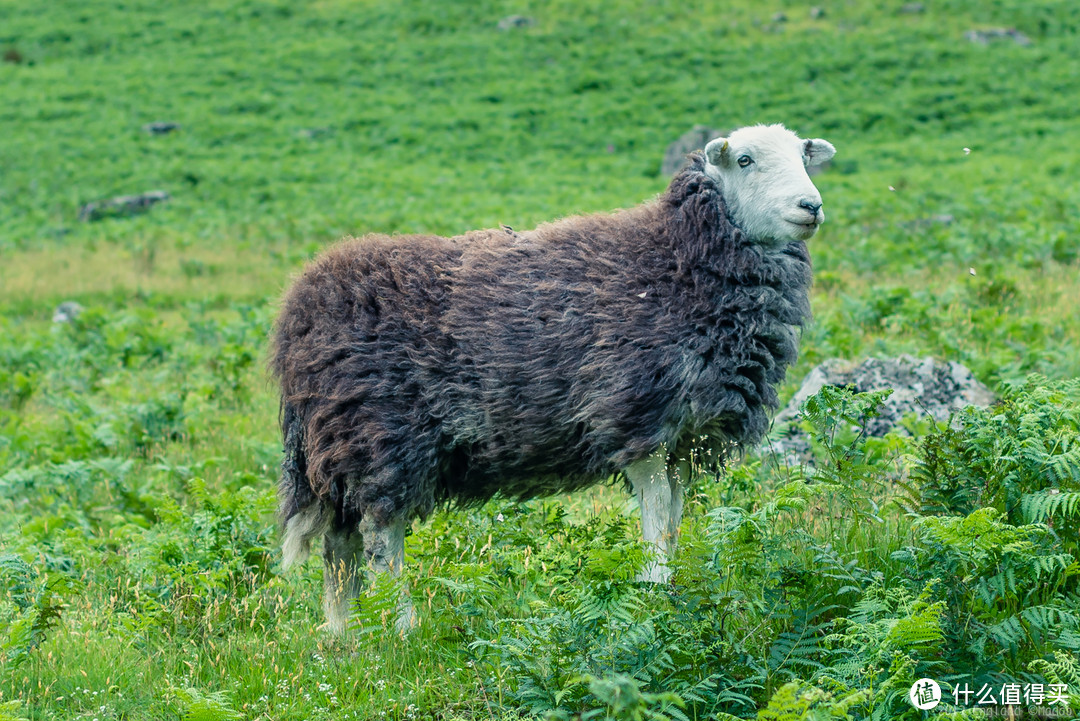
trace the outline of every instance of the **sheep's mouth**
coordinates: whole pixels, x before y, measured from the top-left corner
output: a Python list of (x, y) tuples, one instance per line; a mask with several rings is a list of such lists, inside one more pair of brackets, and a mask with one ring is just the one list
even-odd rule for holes
[(803, 236), (809, 237), (815, 234), (821, 223), (814, 221), (805, 222), (788, 220), (789, 223), (798, 228), (797, 234)]

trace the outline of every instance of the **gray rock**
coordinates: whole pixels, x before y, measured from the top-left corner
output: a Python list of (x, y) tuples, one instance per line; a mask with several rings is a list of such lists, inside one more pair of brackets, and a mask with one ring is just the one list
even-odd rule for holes
[(938, 422), (947, 420), (951, 414), (967, 406), (986, 407), (996, 402), (996, 396), (965, 367), (957, 362), (942, 363), (930, 358), (916, 358), (905, 354), (895, 358), (870, 358), (857, 365), (852, 362), (834, 359), (820, 364), (807, 375), (795, 396), (775, 417), (771, 448), (792, 464), (807, 462), (810, 457), (810, 441), (799, 426), (800, 408), (805, 401), (826, 386), (853, 386), (856, 391), (865, 392), (889, 389), (895, 390), (881, 407), (879, 416), (868, 423), (868, 435), (880, 437), (893, 430), (904, 431), (896, 426), (907, 413), (928, 414)]
[(154, 205), (169, 200), (170, 196), (166, 191), (155, 190), (136, 195), (128, 195), (90, 202), (80, 208), (78, 217), (80, 221), (91, 222), (110, 217), (125, 217), (144, 212)]
[(52, 323), (70, 323), (78, 317), (83, 312), (84, 308), (78, 303), (74, 301), (65, 301), (58, 305), (54, 312), (52, 319)]
[(826, 15), (826, 10), (822, 7), (816, 6), (811, 8), (809, 12), (810, 18), (816, 20), (824, 18)]
[(898, 11), (902, 14), (919, 14), (925, 12), (925, 5), (921, 2), (910, 2), (903, 5)]
[(812, 166), (807, 167), (806, 170), (809, 176), (813, 177), (828, 170), (832, 167), (832, 160), (828, 160)]
[(527, 16), (517, 15), (512, 15), (500, 20), (497, 25), (498, 29), (502, 31), (506, 31), (514, 29), (530, 27), (535, 24), (535, 20)]
[(993, 28), (979, 30), (975, 29), (967, 31), (964, 36), (968, 41), (978, 44), (988, 45), (992, 42), (1002, 40), (1010, 40), (1021, 46), (1028, 46), (1032, 45), (1032, 41), (1025, 35), (1014, 28)]
[(142, 129), (146, 132), (152, 135), (162, 135), (170, 133), (180, 129), (181, 126), (176, 122), (158, 121), (143, 125)]
[(305, 139), (315, 140), (327, 137), (333, 134), (333, 129), (330, 127), (315, 127), (311, 128), (303, 128), (298, 131), (298, 134)]
[(686, 160), (686, 155), (693, 151), (703, 149), (710, 140), (724, 135), (724, 131), (713, 129), (703, 125), (696, 125), (685, 133), (667, 147), (661, 167), (661, 174), (667, 176), (672, 175), (682, 167)]
[(941, 225), (950, 225), (955, 221), (955, 217), (950, 214), (936, 214), (928, 217), (911, 220), (900, 223), (902, 227), (919, 230)]

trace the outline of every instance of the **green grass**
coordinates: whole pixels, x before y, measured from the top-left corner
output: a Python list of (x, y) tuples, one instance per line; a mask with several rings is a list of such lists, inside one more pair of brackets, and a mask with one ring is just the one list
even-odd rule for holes
[[(986, 558), (958, 551), (964, 530), (917, 520), (938, 516), (910, 505), (938, 486), (899, 486), (931, 453), (898, 438), (866, 451), (863, 472), (795, 489), (768, 458), (735, 467), (715, 484), (703, 472), (688, 507), (677, 581), (669, 593), (650, 595), (623, 579), (639, 560), (634, 510), (620, 488), (602, 487), (569, 498), (449, 514), (415, 526), (408, 542), (411, 590), (425, 624), (405, 641), (383, 632), (335, 640), (319, 630), (320, 564), (283, 575), (277, 565), (273, 493), (279, 449), (274, 393), (264, 371), (267, 336), (281, 291), (306, 259), (344, 234), (430, 232), (449, 234), (502, 223), (521, 229), (561, 216), (634, 205), (665, 188), (659, 166), (667, 143), (698, 122), (721, 128), (775, 121), (838, 146), (837, 160), (817, 178), (829, 220), (813, 241), (815, 318), (784, 392), (820, 359), (909, 352), (963, 362), (999, 392), (1035, 371), (1054, 381), (1080, 377), (1080, 186), (1072, 180), (1080, 160), (1080, 5), (1059, 0), (927, 1), (924, 13), (900, 13), (901, 2), (821, 2), (817, 20), (806, 3), (634, 3), (210, 2), (0, 2), (0, 307), (0, 714), (38, 718), (502, 718), (558, 706), (567, 716), (597, 708), (618, 719), (645, 712), (779, 717), (778, 705), (810, 708), (783, 718), (912, 717), (890, 688), (917, 672), (1020, 680), (1072, 678), (1053, 651), (1072, 648), (1060, 599), (1077, 599), (1076, 567), (992, 561), (1039, 586), (1060, 581), (1048, 597), (985, 590), (996, 577)], [(974, 515), (984, 534), (1042, 560), (1062, 550), (1033, 526), (1047, 519)], [(78, 207), (94, 199), (164, 189), (173, 199), (138, 217), (79, 222)], [(1014, 26), (1032, 42), (969, 43), (966, 30)], [(1072, 396), (1045, 426), (1069, 459)], [(52, 327), (52, 310), (67, 299), (88, 309), (73, 327)], [(991, 630), (978, 654), (952, 624), (963, 619)], [(971, 425), (972, 468), (999, 452), (978, 444), (985, 419)], [(1015, 473), (1000, 483), (1039, 495), (1046, 478)], [(514, 13), (535, 18), (533, 26), (501, 33), (497, 21)], [(182, 124), (176, 133), (151, 137), (140, 126), (161, 119)], [(844, 672), (843, 659), (863, 661), (864, 676)], [(1066, 492), (1078, 479), (1065, 474), (1051, 485)], [(930, 635), (889, 635), (896, 624)], [(1004, 512), (1007, 502), (986, 496), (983, 505)], [(1017, 613), (1024, 640), (1006, 632)]]

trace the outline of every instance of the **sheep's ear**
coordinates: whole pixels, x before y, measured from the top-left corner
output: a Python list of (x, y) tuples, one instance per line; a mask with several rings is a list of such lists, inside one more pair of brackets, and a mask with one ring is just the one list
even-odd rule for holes
[(729, 154), (730, 145), (726, 138), (716, 138), (707, 144), (704, 151), (707, 162), (715, 166), (720, 166), (726, 162)]
[(830, 143), (822, 139), (809, 139), (804, 141), (803, 150), (804, 163), (807, 167), (819, 165), (829, 160), (834, 157), (836, 151), (834, 146)]

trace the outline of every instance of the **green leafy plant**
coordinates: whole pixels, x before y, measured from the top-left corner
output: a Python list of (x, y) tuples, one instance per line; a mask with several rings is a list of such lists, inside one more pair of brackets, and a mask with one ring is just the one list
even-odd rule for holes
[(181, 718), (185, 721), (239, 721), (244, 718), (243, 714), (233, 709), (227, 694), (221, 691), (206, 692), (192, 687), (186, 688), (173, 688), (169, 690), (171, 696), (180, 708)]
[(0, 617), (0, 650), (6, 657), (6, 661), (16, 667), (22, 665), (37, 648), (41, 646), (60, 622), (62, 613), (66, 605), (65, 598), (74, 591), (74, 582), (63, 575), (55, 574), (41, 575), (37, 569), (16, 555), (2, 555), (0, 559), (0, 578), (5, 584), (5, 597), (0, 602), (10, 607)]
[(922, 510), (935, 513), (969, 513), (979, 506), (994, 507), (1003, 513), (1010, 524), (1043, 523), (1055, 530), (1067, 548), (1080, 560), (1080, 380), (1051, 382), (1035, 375), (1022, 382), (1007, 385), (1000, 404), (989, 410), (968, 410), (957, 417), (957, 425), (926, 438), (911, 475), (923, 490)]

